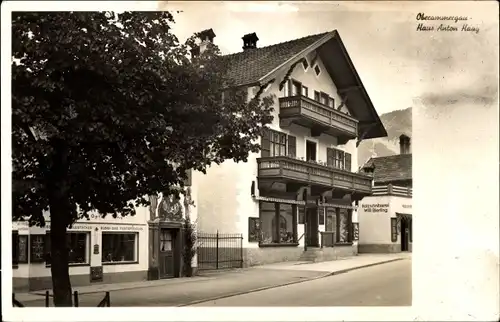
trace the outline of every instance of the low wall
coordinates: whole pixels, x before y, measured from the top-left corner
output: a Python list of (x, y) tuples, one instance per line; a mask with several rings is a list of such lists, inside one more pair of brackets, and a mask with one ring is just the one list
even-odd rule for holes
[[(359, 244), (358, 249), (359, 253), (397, 253), (401, 252), (401, 246), (398, 242), (393, 244)], [(411, 253), (412, 249), (412, 243), (409, 243), (409, 250)]]

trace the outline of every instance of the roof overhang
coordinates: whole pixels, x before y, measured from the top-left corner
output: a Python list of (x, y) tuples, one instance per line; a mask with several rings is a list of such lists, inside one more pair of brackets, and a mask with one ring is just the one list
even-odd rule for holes
[(347, 97), (347, 101), (346, 105), (352, 116), (359, 120), (358, 129), (358, 136), (364, 139), (369, 139), (383, 137), (387, 137), (387, 132), (351, 60), (338, 32), (334, 30), (323, 37), (260, 79), (259, 83), (264, 84), (274, 77), (276, 72), (293, 64), (302, 59), (312, 51), (316, 49), (320, 57), (337, 88), (338, 93), (341, 98)]

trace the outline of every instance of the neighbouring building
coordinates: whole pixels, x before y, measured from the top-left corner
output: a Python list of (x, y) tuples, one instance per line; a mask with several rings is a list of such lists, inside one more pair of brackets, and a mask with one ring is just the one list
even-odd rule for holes
[[(103, 218), (96, 212), (91, 214), (89, 219), (78, 220), (68, 231), (67, 236), (69, 251), (69, 270), (72, 286), (82, 286), (97, 283), (113, 283), (177, 277), (182, 276), (183, 220), (185, 215), (189, 214), (193, 222), (196, 220), (196, 208), (192, 206), (196, 193), (196, 187), (192, 185), (191, 174), (186, 182), (187, 196), (176, 199), (171, 196), (164, 198), (161, 193), (158, 198), (151, 198), (152, 207), (137, 207), (135, 216), (118, 217), (114, 218), (110, 215)], [(50, 264), (50, 215), (47, 211), (44, 215), (46, 220), (46, 227), (29, 227), (27, 221), (12, 221), (13, 286), (14, 291), (31, 291), (52, 288)], [(192, 263), (196, 268), (196, 257)]]
[(391, 156), (370, 158), (363, 167), (363, 171), (373, 171), (374, 182), (373, 195), (365, 198), (361, 201), (358, 209), (359, 229), (359, 242), (358, 249), (360, 253), (382, 253), (408, 251), (412, 251), (412, 156), (410, 146), (410, 137), (403, 134), (400, 138), (400, 154)]
[[(274, 119), (261, 139), (262, 152), (249, 154), (248, 162), (235, 163), (231, 160), (210, 167), (206, 174), (194, 173), (198, 183), (198, 227), (203, 233), (224, 234), (240, 234), (242, 238), (241, 254), (244, 266), (292, 260), (323, 260), (354, 255), (358, 253), (356, 224), (358, 220), (356, 203), (372, 193), (372, 176), (357, 172), (357, 146), (361, 140), (388, 136), (337, 31), (331, 31), (261, 48), (257, 46), (258, 36), (254, 33), (243, 36), (243, 52), (225, 56), (232, 78), (240, 88), (246, 88), (250, 100), (261, 90), (263, 96), (275, 94)], [(220, 246), (212, 250), (204, 247), (203, 252), (217, 254), (218, 258), (230, 258), (229, 253), (237, 250)], [(212, 41), (216, 34), (209, 30), (210, 37), (204, 37), (203, 41)]]

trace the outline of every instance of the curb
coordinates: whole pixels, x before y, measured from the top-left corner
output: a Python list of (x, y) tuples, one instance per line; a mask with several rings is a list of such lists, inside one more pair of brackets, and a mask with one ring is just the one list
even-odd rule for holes
[(184, 307), (206, 302), (213, 301), (230, 297), (242, 295), (252, 293), (285, 286), (311, 281), (331, 276), (342, 274), (351, 271), (355, 270), (374, 266), (388, 263), (398, 261), (405, 259), (406, 258), (398, 258), (369, 264), (364, 265), (326, 273), (326, 274), (311, 278), (293, 281), (280, 284), (276, 285), (266, 286), (246, 291), (241, 291), (200, 300), (193, 301), (188, 303), (178, 305), (175, 307)]

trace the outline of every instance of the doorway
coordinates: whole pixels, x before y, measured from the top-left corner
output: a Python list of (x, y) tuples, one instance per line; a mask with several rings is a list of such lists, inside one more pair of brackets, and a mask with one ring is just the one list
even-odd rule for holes
[(307, 231), (306, 240), (307, 246), (314, 247), (319, 247), (319, 242), (318, 233), (319, 227), (318, 208), (316, 207), (310, 207), (312, 208), (307, 208), (306, 215)]
[(172, 229), (165, 228), (161, 228), (160, 233), (160, 239), (159, 262), (159, 275), (160, 279), (165, 278), (173, 278), (175, 274), (175, 266), (174, 256), (175, 244), (176, 230)]
[(401, 221), (401, 250), (402, 252), (409, 251), (410, 228), (410, 223), (411, 219), (402, 216)]
[(306, 161), (317, 161), (317, 152), (316, 154), (317, 149), (317, 145), (316, 143), (312, 141), (306, 140)]

